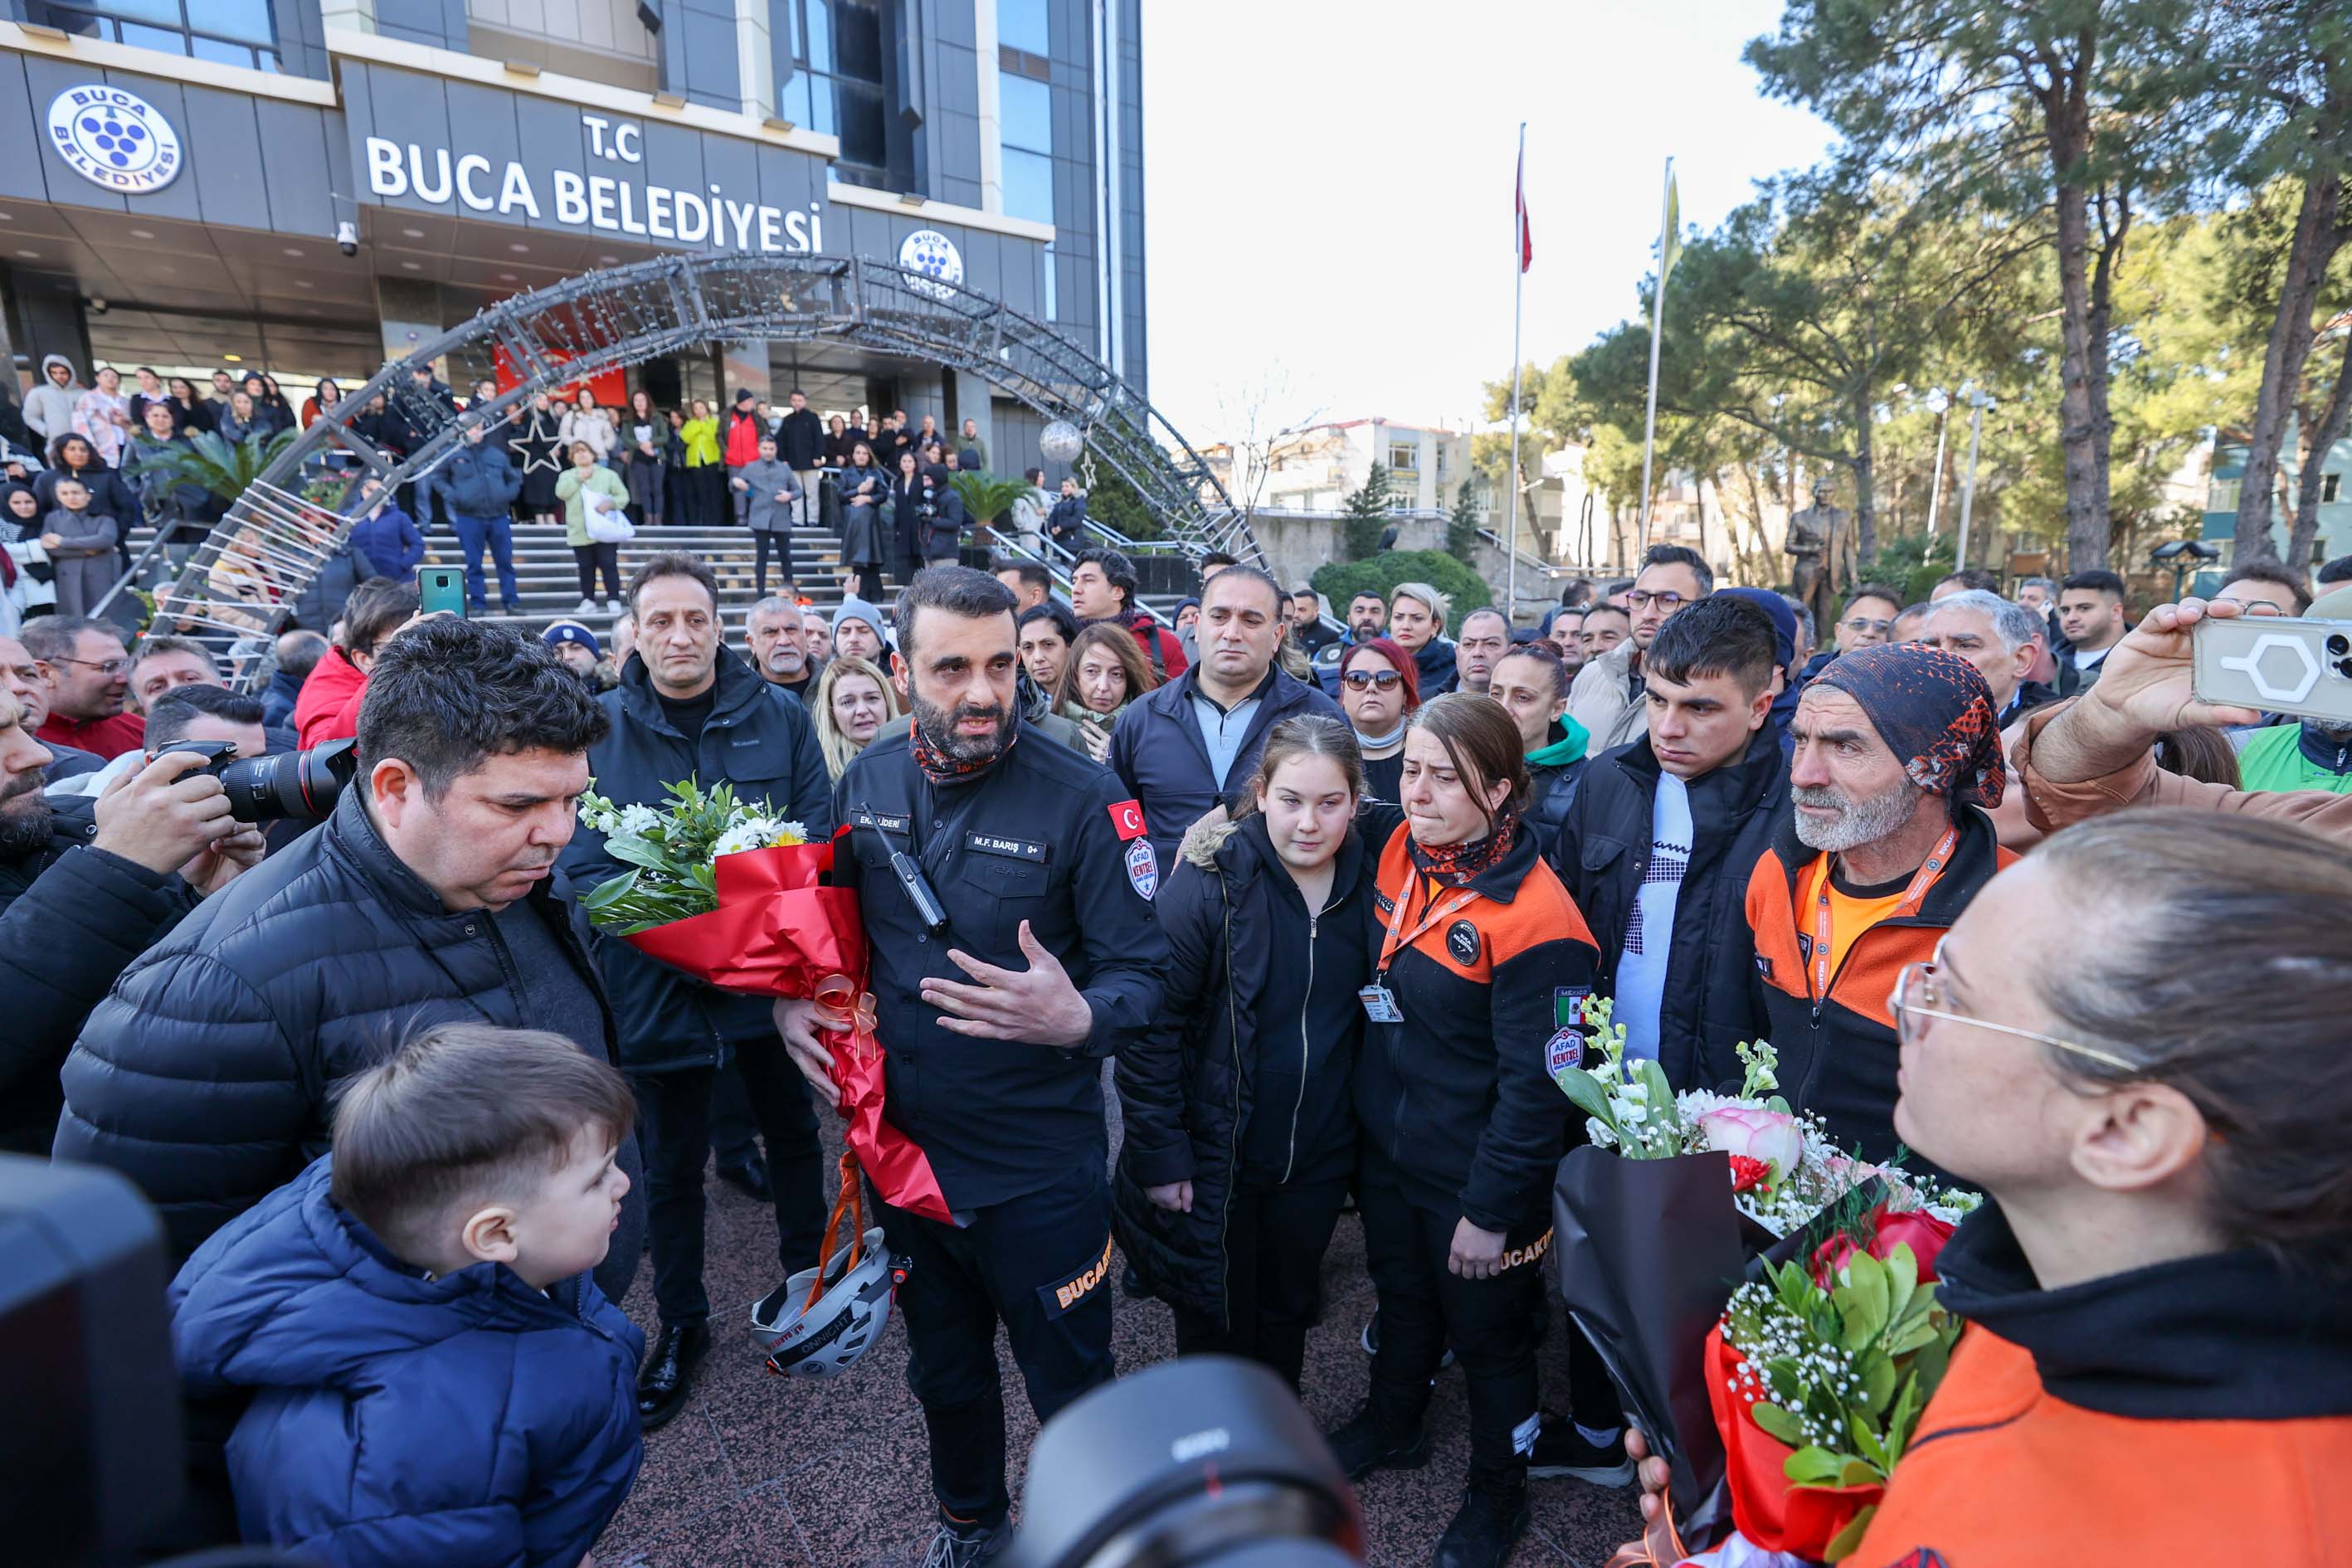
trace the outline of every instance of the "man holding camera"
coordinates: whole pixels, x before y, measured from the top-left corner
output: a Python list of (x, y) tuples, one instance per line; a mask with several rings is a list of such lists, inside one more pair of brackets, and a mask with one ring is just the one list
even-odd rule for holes
[[(1108, 773), (1067, 748), (1024, 740), (1015, 691), (1018, 667), (1013, 594), (987, 574), (959, 566), (924, 570), (898, 598), (896, 680), (912, 706), (912, 727), (877, 741), (847, 766), (834, 799), (848, 834), (837, 844), (835, 879), (858, 892), (871, 958), (871, 984), (887, 1058), (886, 1117), (924, 1149), (956, 1224), (881, 1205), (887, 1245), (912, 1263), (899, 1295), (911, 1348), (910, 1382), (925, 1410), (940, 1525), (928, 1563), (970, 1568), (1000, 1552), (1006, 1537), (1005, 1433), (994, 1335), (1002, 1321), (1040, 1422), (1113, 1375), (1109, 1218), (1101, 1062), (1154, 1016), (1170, 953), (1149, 901), (1155, 879), (1141, 812)], [(811, 1003), (776, 1003), (775, 1022), (804, 1074), (830, 1094), (830, 1056)]]
[[(108, 1165), (133, 1180), (157, 1206), (175, 1260), (299, 1171), (329, 1146), (333, 1085), (381, 1058), (415, 1028), (456, 1020), (555, 1030), (606, 1061), (614, 1058), (612, 1017), (589, 956), (584, 921), (552, 883), (555, 858), (572, 833), (577, 798), (589, 784), (587, 751), (607, 724), (584, 686), (537, 642), (508, 628), (435, 618), (390, 641), (374, 665), (360, 720), (356, 774), (324, 824), (205, 904), (133, 963), (86, 1022), (61, 1074), (66, 1104), (54, 1142), (56, 1158)], [(644, 1209), (632, 1194), (597, 1282), (618, 1300), (635, 1268)], [(637, 1184), (633, 1140), (622, 1146), (622, 1165)]]
[(0, 992), (9, 999), (9, 1026), (0, 1033), (0, 1151), (46, 1154), (55, 1135), (60, 1101), (58, 1069), (85, 1018), (122, 971), (197, 903), (260, 859), (260, 835), (234, 820), (221, 783), (185, 752), (162, 754), (97, 798), (53, 804), (43, 795), (43, 776), (51, 756), (31, 735), (25, 709), (13, 694), (0, 691)]

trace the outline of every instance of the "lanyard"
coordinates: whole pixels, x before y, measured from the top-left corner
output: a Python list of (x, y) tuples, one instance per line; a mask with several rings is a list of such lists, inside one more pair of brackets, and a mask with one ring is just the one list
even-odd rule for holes
[[(1479, 895), (1467, 889), (1442, 907), (1433, 909), (1408, 934), (1400, 935), (1415, 892), (1424, 883), (1423, 876), (1417, 870), (1412, 873), (1411, 885), (1398, 900), (1384, 939), (1375, 984), (1384, 984), (1386, 973), (1395, 953), (1402, 947), (1409, 945), (1438, 923), (1475, 901)], [(1430, 903), (1436, 904), (1433, 895)]]
[[(1832, 981), (1832, 922), (1830, 892), (1833, 868), (1830, 858), (1825, 855), (1817, 884), (1811, 998), (1816, 1004), (1826, 999)], [(1932, 882), (1948, 861), (1956, 845), (1958, 826), (1948, 828), (1908, 884), (1903, 897), (1890, 918), (1902, 919), (1915, 913)]]

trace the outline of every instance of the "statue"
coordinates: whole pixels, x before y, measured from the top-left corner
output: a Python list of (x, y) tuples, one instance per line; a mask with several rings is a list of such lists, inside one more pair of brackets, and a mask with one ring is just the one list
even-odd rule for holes
[(1792, 593), (1812, 611), (1817, 637), (1826, 645), (1837, 614), (1833, 585), (1827, 564), (1849, 514), (1830, 502), (1831, 479), (1822, 475), (1813, 485), (1813, 506), (1791, 516), (1783, 550), (1794, 558), (1791, 575)]

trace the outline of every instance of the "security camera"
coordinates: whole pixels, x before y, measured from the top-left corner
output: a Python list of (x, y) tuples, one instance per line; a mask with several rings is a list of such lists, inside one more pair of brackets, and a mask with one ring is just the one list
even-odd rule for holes
[(359, 237), (355, 222), (347, 220), (338, 223), (335, 238), (340, 249), (346, 258), (356, 257)]
[(109, 308), (109, 301), (101, 297), (91, 297), (88, 302), (88, 309), (91, 314), (105, 314)]

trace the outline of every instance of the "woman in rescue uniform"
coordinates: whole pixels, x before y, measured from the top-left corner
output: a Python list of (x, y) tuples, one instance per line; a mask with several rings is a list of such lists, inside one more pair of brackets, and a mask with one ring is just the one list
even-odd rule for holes
[[(1379, 858), (1375, 978), (1360, 994), (1368, 1025), (1353, 1096), (1363, 1137), (1356, 1185), (1381, 1321), (1367, 1405), (1330, 1439), (1349, 1478), (1427, 1463), (1424, 1411), (1449, 1341), (1466, 1376), (1471, 1431), (1470, 1475), (1465, 1498), (1433, 1559), (1448, 1568), (1501, 1564), (1528, 1521), (1525, 1474), (1539, 1429), (1535, 1351), (1543, 1309), (1551, 1173), (1563, 1151), (1571, 1107), (1549, 1072), (1581, 1058), (1580, 1010), (1596, 972), (1597, 952), (1583, 921), (1521, 819), (1530, 787), (1520, 735), (1511, 716), (1486, 697), (1452, 693), (1415, 711), (1404, 741), (1401, 814), (1375, 807), (1365, 817)], [(1579, 1413), (1617, 1426), (1614, 1405)]]
[[(1902, 1140), (1987, 1195), (1937, 1257), (1941, 1300), (1969, 1325), (1857, 1550), (1855, 1568), (2072, 1568), (2089, 1563), (2258, 1563), (2296, 1568), (2342, 1563), (2352, 1529), (2352, 1165), (2343, 1154), (2352, 1089), (2344, 1020), (2352, 1016), (2352, 858), (2298, 827), (2233, 816), (2170, 810), (2129, 812), (2070, 828), (1993, 879), (1953, 925), (1933, 963), (1909, 966), (1896, 987), (1902, 1085), (1894, 1124)], [(1644, 1463), (1643, 1512), (1655, 1518), (1664, 1466)]]

